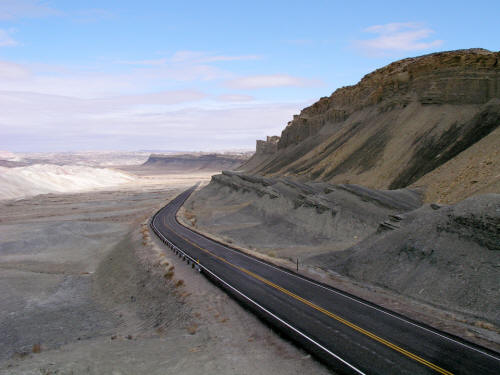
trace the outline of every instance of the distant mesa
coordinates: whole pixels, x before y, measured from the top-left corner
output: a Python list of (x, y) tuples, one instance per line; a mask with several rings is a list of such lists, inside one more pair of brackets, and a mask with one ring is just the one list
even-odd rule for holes
[(213, 171), (232, 170), (237, 168), (248, 159), (249, 155), (248, 153), (221, 154), (215, 153), (202, 154), (198, 153), (191, 154), (166, 155), (162, 154), (151, 154), (147, 161), (142, 166), (146, 168), (161, 169), (173, 172), (202, 171)]
[[(411, 186), (426, 188), (427, 198), (455, 202), (475, 193), (500, 192), (500, 128), (500, 52), (493, 52), (483, 49), (469, 49), (436, 53), (397, 61), (366, 75), (358, 84), (340, 88), (330, 96), (322, 98), (293, 117), (278, 137), (270, 137), (265, 141), (258, 141), (255, 155), (242, 166), (245, 173), (272, 176), (293, 176), (305, 180), (325, 181), (335, 183), (353, 183), (379, 189), (395, 189)], [(444, 195), (437, 194), (446, 185), (449, 191)], [(453, 164), (454, 172), (445, 166)], [(480, 166), (485, 173), (476, 173)], [(467, 184), (467, 190), (459, 187), (463, 184)], [(472, 184), (468, 179), (480, 182)], [(469, 150), (465, 159), (465, 150)]]

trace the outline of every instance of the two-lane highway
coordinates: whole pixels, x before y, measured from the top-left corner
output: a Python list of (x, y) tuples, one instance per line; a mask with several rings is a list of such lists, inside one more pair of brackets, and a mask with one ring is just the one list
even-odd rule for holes
[(176, 213), (195, 188), (194, 187), (181, 194), (156, 214), (152, 221), (152, 227), (162, 240), (198, 262), (205, 275), (215, 282), (261, 317), (309, 351), (319, 357), (332, 368), (342, 373), (355, 374), (485, 374), (500, 375), (500, 358), (499, 354), (450, 336), (328, 286), (312, 281), (294, 273), (274, 266), (207, 238), (181, 225), (176, 219)]

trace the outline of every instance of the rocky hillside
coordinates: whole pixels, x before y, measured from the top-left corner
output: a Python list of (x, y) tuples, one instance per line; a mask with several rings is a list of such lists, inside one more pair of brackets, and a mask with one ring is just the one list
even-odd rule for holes
[[(500, 123), (500, 53), (479, 49), (470, 49), (438, 53), (398, 61), (366, 75), (358, 84), (338, 89), (329, 97), (323, 98), (294, 117), (282, 132), (274, 152), (268, 147), (266, 153), (259, 151), (243, 167), (244, 172), (272, 176), (294, 176), (307, 180), (316, 180), (337, 183), (353, 183), (379, 189), (397, 189), (412, 185), (427, 188), (427, 200), (437, 198), (449, 202), (460, 200), (478, 192), (496, 192), (500, 178), (500, 162), (498, 153), (493, 153), (500, 148), (500, 134), (497, 128)], [(445, 164), (458, 158), (461, 166), (454, 172), (440, 170), (440, 175), (423, 178)], [(477, 165), (488, 164), (488, 173), (480, 177), (481, 181), (466, 171), (469, 165)], [(479, 151), (478, 143), (488, 144), (489, 152), (476, 157), (477, 152), (471, 152), (470, 160), (465, 160), (462, 153), (475, 147)], [(458, 192), (452, 191), (445, 197), (438, 196), (436, 191), (453, 180)]]

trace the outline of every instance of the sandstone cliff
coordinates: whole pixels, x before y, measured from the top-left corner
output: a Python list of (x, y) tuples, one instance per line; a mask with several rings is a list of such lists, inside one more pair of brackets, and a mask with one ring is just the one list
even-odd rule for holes
[[(495, 131), (500, 123), (500, 53), (477, 49), (437, 53), (398, 61), (366, 75), (358, 84), (338, 89), (329, 97), (323, 98), (294, 117), (283, 131), (277, 145), (277, 152), (261, 157), (258, 163), (250, 163), (244, 166), (245, 172), (276, 176), (291, 175), (307, 180), (318, 180), (339, 183), (357, 183), (373, 188), (402, 188), (412, 184), (426, 188), (432, 184), (429, 195), (435, 197), (436, 185), (448, 183), (434, 176), (431, 183), (419, 183), (420, 179), (456, 157), (480, 141), (496, 149), (500, 148), (499, 134)], [(489, 180), (479, 186), (481, 192), (494, 192), (500, 179), (500, 161), (497, 154), (487, 156), (490, 173), (482, 178)], [(458, 194), (450, 193), (446, 198), (454, 201), (465, 198), (478, 190), (473, 187)], [(460, 171), (444, 176), (449, 180), (460, 180)], [(478, 165), (484, 161), (475, 160)]]

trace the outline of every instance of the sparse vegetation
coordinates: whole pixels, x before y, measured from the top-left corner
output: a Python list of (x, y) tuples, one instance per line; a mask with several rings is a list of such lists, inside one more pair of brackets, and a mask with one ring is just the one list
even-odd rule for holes
[(198, 325), (197, 324), (193, 324), (187, 327), (187, 329), (188, 333), (192, 335), (193, 335), (197, 332), (198, 328)]
[(166, 280), (171, 280), (173, 277), (175, 272), (175, 268), (174, 266), (170, 266), (167, 271), (164, 275), (164, 278), (168, 279)]
[(177, 288), (181, 287), (185, 284), (183, 280), (179, 280), (175, 283), (175, 287)]

